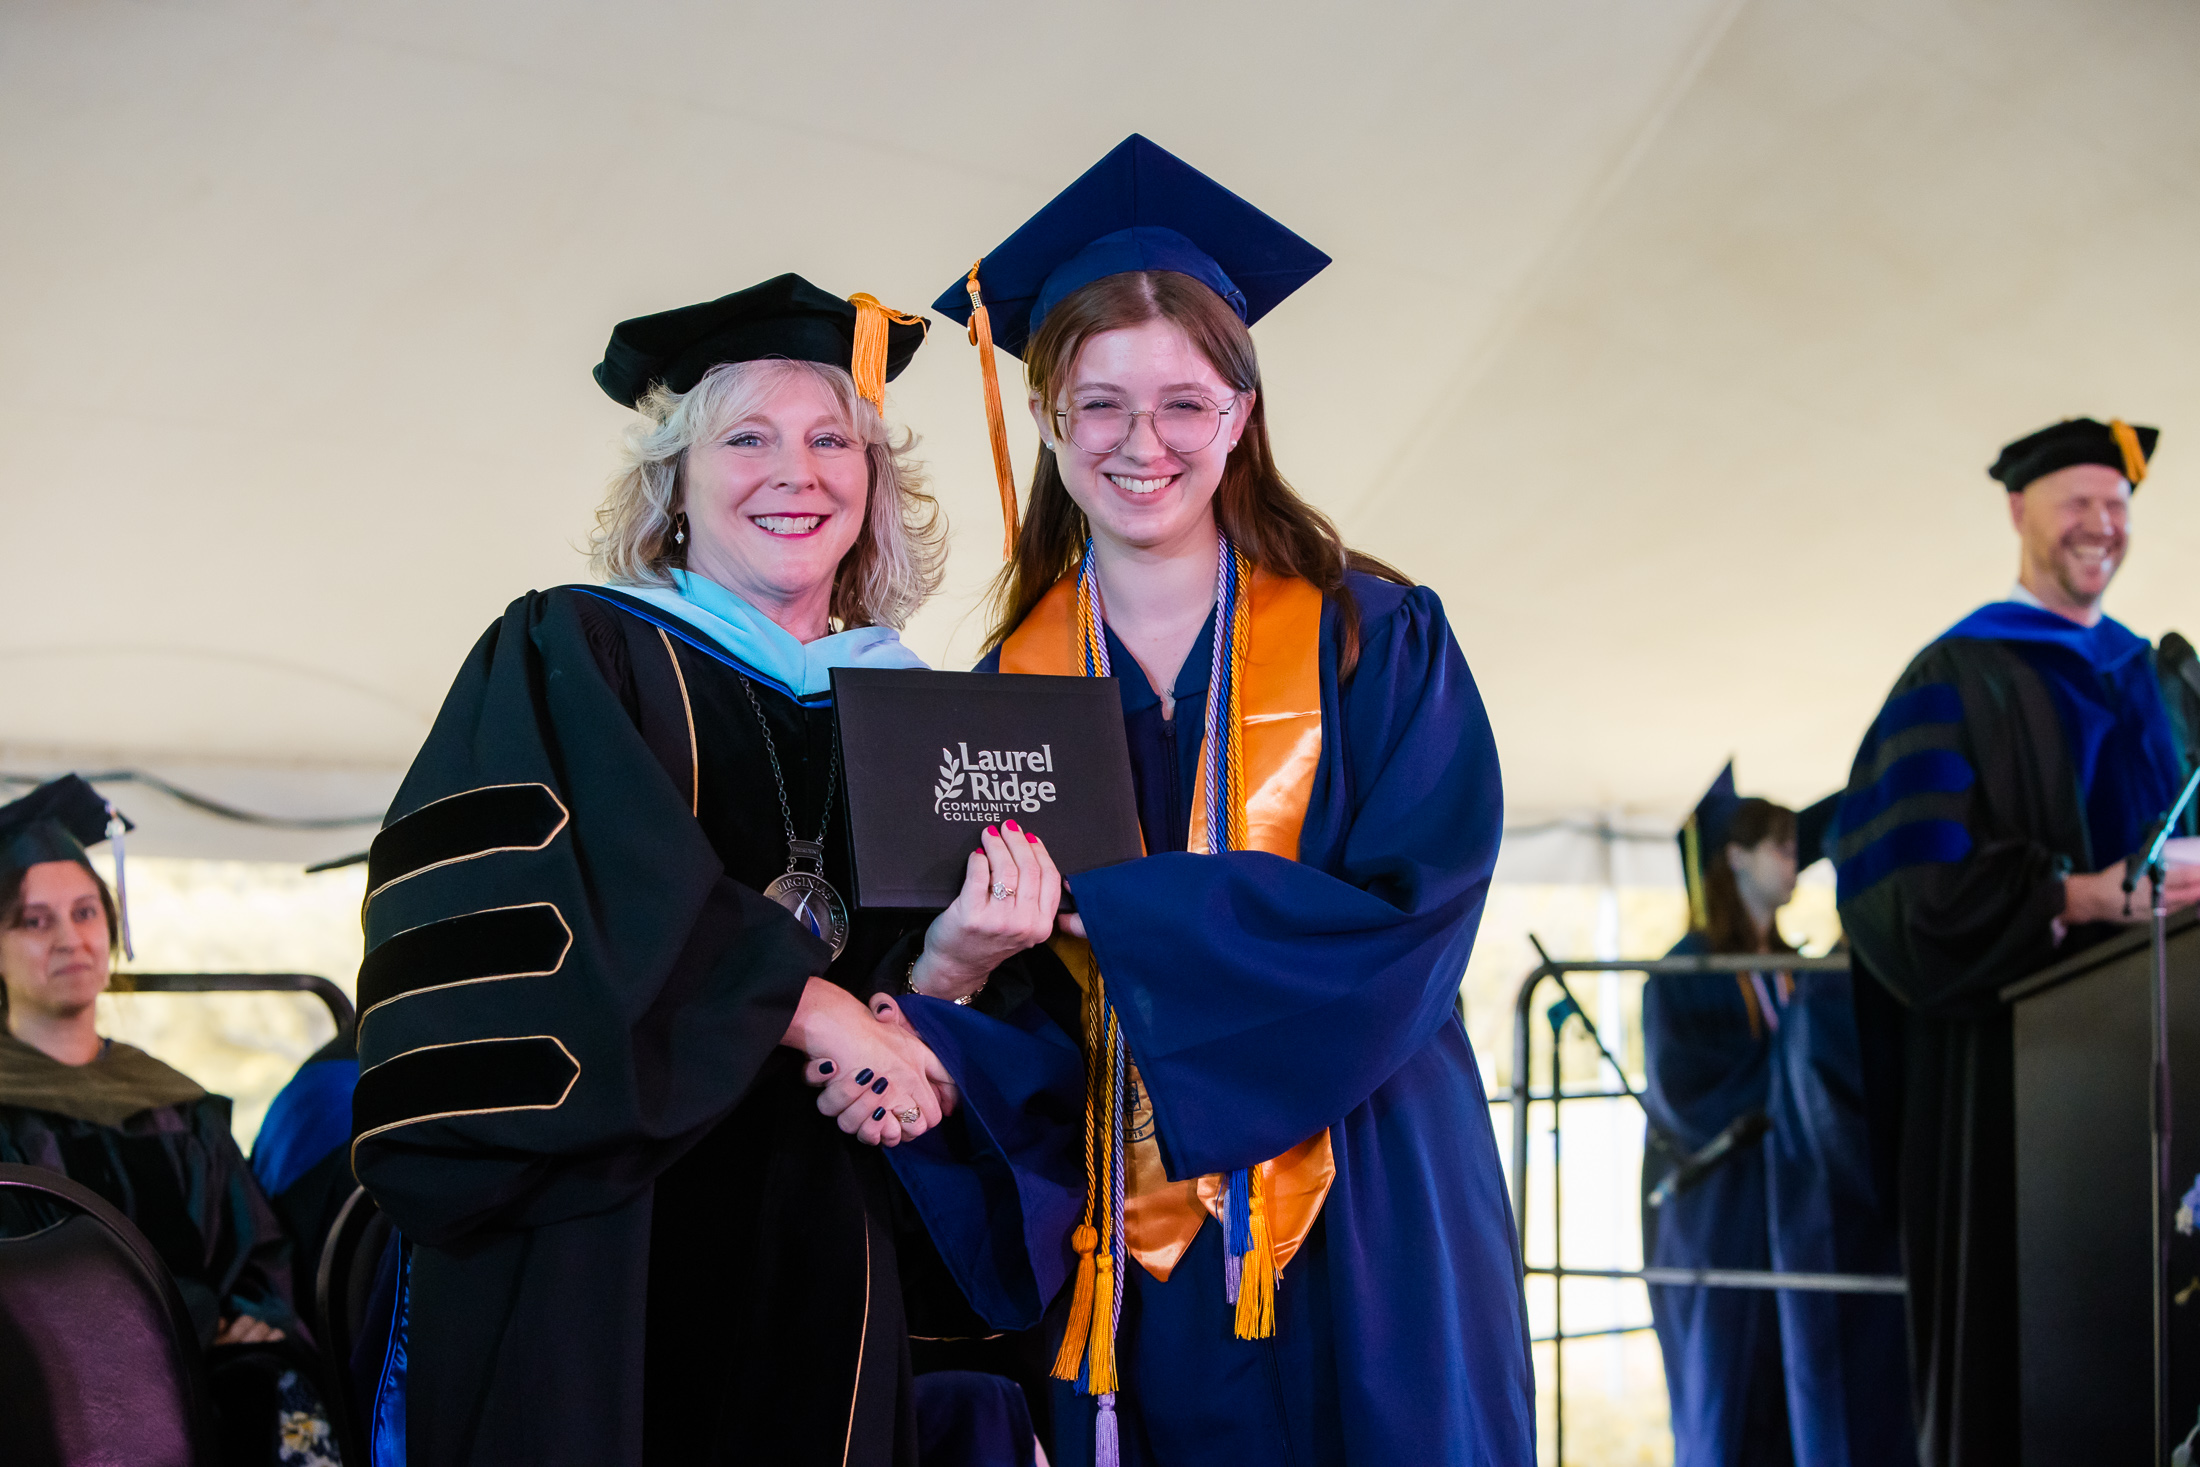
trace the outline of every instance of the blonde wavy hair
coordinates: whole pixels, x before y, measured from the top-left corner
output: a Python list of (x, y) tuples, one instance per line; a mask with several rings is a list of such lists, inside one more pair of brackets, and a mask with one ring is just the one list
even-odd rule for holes
[(591, 567), (610, 585), (671, 585), (670, 570), (684, 567), (685, 549), (673, 542), (674, 518), (683, 504), (685, 458), (689, 447), (725, 433), (793, 382), (809, 380), (823, 387), (838, 405), (846, 428), (866, 445), (869, 485), (864, 527), (836, 572), (830, 614), (842, 629), (873, 625), (900, 629), (942, 581), (947, 530), (919, 463), (911, 456), (916, 439), (906, 432), (895, 442), (878, 410), (859, 394), (847, 370), (811, 361), (767, 359), (715, 366), (684, 394), (657, 385), (637, 405), (642, 415), (624, 434), (622, 467), (612, 481), (589, 541)]

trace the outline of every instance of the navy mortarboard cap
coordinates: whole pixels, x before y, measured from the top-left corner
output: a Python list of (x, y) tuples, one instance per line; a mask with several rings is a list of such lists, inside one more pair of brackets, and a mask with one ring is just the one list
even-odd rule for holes
[(923, 341), (927, 327), (924, 318), (889, 310), (864, 293), (843, 301), (790, 272), (716, 300), (626, 320), (616, 326), (593, 378), (612, 399), (632, 408), (658, 383), (675, 392), (688, 392), (717, 365), (772, 358), (818, 362), (849, 370), (863, 396), (881, 407), (885, 385), (902, 371)]
[(1831, 854), (1830, 843), (1836, 832), (1838, 812), (1844, 791), (1835, 791), (1797, 813), (1797, 871), (1807, 868), (1821, 858)]
[(125, 956), (134, 956), (128, 929), (122, 833), (135, 827), (85, 780), (73, 773), (41, 784), (26, 795), (0, 809), (0, 871), (19, 872), (39, 864), (58, 861), (86, 862), (87, 848), (111, 837), (115, 840), (116, 895)]
[(2154, 427), (2136, 427), (2116, 418), (2104, 424), (2087, 417), (2063, 421), (2005, 445), (1987, 473), (2012, 492), (2019, 492), (2036, 479), (2063, 468), (2081, 464), (2098, 464), (2120, 471), (2135, 490), (2145, 478), (2160, 434)]
[(996, 345), (1020, 358), (1050, 310), (1078, 288), (1117, 274), (1146, 271), (1179, 272), (1208, 286), (1250, 326), (1330, 263), (1329, 256), (1224, 186), (1142, 136), (1133, 133), (980, 260), (936, 301), (933, 308), (968, 328), (979, 349), (1008, 554), (1017, 535), (1017, 501), (991, 348)]
[(1721, 850), (1742, 801), (1736, 791), (1733, 763), (1730, 759), (1684, 822), (1677, 835), (1693, 923), (1700, 930), (1709, 922), (1704, 891), (1704, 852)]
[[(1250, 326), (1330, 263), (1329, 257), (1278, 221), (1140, 134), (1132, 134), (979, 261), (973, 270), (995, 344), (1019, 357), (1050, 309), (1074, 290), (1113, 274), (1153, 270), (1180, 272), (1208, 285)], [(933, 308), (966, 325), (974, 311), (967, 277), (945, 290)]]

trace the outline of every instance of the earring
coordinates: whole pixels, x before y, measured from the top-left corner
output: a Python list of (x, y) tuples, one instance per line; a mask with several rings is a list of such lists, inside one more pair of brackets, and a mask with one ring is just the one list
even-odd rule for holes
[(675, 544), (684, 546), (687, 538), (687, 530), (688, 516), (683, 512), (676, 512), (674, 517), (675, 523), (675, 532), (673, 539)]

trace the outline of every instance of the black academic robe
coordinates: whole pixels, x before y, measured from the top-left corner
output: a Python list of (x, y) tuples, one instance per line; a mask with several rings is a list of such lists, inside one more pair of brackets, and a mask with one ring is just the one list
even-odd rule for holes
[[(736, 665), (647, 606), (590, 589), (566, 588), (519, 599), (471, 653), (377, 840), (370, 868), (355, 1110), (357, 1174), (413, 1246), (405, 1335), (404, 1421), (413, 1467), (466, 1463), (914, 1463), (909, 1363), (885, 1163), (817, 1112), (799, 1054), (778, 1044), (809, 976), (822, 975), (863, 996), (900, 979), (910, 952), (903, 924), (859, 914), (840, 960), (759, 890), (788, 866), (773, 773)], [(832, 713), (751, 677), (777, 749), (798, 834), (813, 838), (825, 803)], [(852, 892), (843, 802), (836, 800), (825, 871), (844, 897)]]
[[(107, 1053), (85, 1066), (63, 1065), (0, 1032), (0, 1163), (39, 1166), (62, 1174), (101, 1195), (135, 1223), (167, 1265), (205, 1345), (225, 1319), (247, 1314), (292, 1334), (300, 1332), (290, 1288), (290, 1244), (232, 1137), (230, 1099), (206, 1093), (187, 1078), (130, 1046), (110, 1042)], [(56, 1219), (44, 1205), (22, 1204), (17, 1193), (0, 1202), (0, 1236), (30, 1230)], [(134, 1072), (135, 1087), (102, 1086), (106, 1071), (122, 1065)], [(162, 1101), (137, 1107), (134, 1100)]]
[[(1923, 651), (1902, 675), (1861, 747), (1840, 811), (1836, 852), (1840, 915), (1854, 948), (1859, 1037), (1879, 1188), (1899, 1207), (1908, 1298), (1913, 1403), (1921, 1460), (1928, 1467), (2014, 1462), (2019, 1452), (2012, 1017), (1998, 990), (2108, 934), (2108, 927), (2058, 932), (2066, 874), (2098, 870), (2127, 852), (2097, 849), (2087, 803), (2100, 789), (2081, 780), (2054, 677), (2082, 678), (2027, 643), (1967, 634), (1973, 624), (2014, 623), (2030, 613), (1987, 608)], [(2146, 664), (2179, 739), (2200, 725), (2200, 699), (2169, 667)], [(2154, 696), (2127, 668), (2121, 682), (2105, 677), (2088, 695)]]

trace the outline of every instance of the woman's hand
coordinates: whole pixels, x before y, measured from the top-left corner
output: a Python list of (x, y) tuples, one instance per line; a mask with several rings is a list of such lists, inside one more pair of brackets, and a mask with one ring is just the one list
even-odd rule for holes
[(948, 1082), (947, 1072), (912, 1029), (881, 1023), (861, 1001), (833, 984), (811, 977), (783, 1042), (811, 1056), (805, 1075), (811, 1085), (823, 1086), (817, 1105), (822, 1113), (835, 1118), (841, 1129), (867, 1144), (894, 1145), (918, 1135), (939, 1122), (944, 1112), (933, 1081)]
[[(939, 1099), (942, 1117), (953, 1115), (959, 1104), (959, 1088), (926, 1045), (925, 1051), (933, 1067), (926, 1072)], [(899, 1029), (921, 1046), (923, 1041), (915, 1032), (895, 999), (890, 995), (881, 993), (873, 996), (869, 1005), (877, 1021)]]
[(284, 1331), (249, 1315), (241, 1314), (222, 1322), (212, 1344), (223, 1345), (268, 1343), (285, 1339)]
[(924, 949), (910, 977), (913, 988), (926, 996), (954, 1000), (975, 993), (1003, 960), (1047, 940), (1053, 926), (1061, 895), (1061, 875), (1039, 838), (1009, 820), (1000, 827), (986, 826), (979, 849), (967, 861), (965, 885), (953, 904), (936, 918), (926, 933)]

